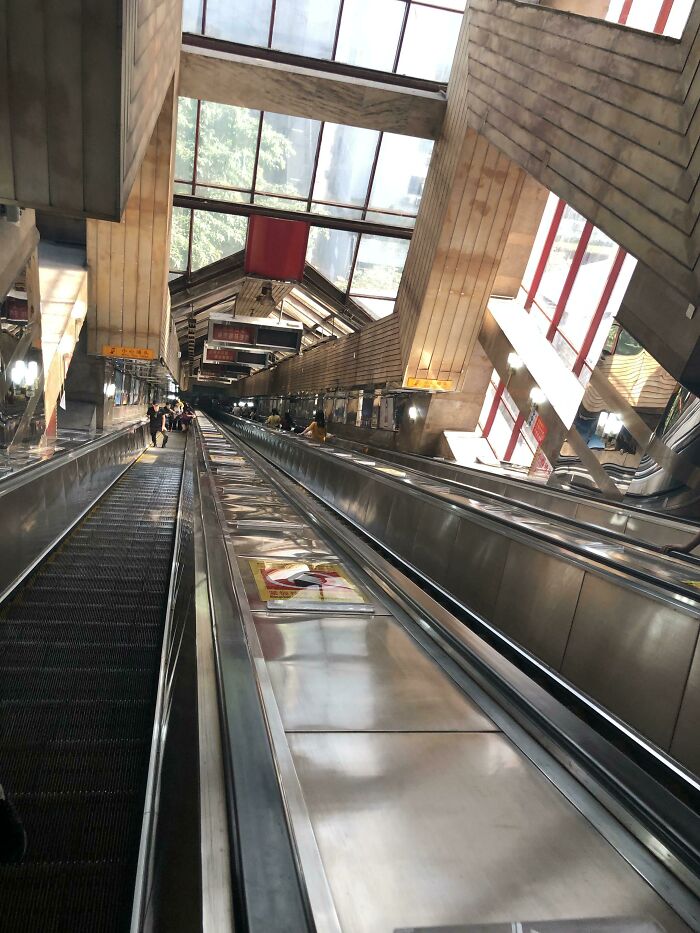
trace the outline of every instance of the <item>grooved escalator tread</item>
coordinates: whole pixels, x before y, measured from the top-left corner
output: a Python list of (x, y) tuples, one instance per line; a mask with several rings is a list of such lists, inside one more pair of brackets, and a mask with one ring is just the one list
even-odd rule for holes
[(24, 863), (16, 866), (0, 866), (0, 933), (69, 933), (125, 933), (129, 927), (146, 784), (183, 453), (174, 443), (167, 451), (150, 451), (135, 463), (0, 611), (0, 782), (11, 797), (27, 831), (28, 845)]

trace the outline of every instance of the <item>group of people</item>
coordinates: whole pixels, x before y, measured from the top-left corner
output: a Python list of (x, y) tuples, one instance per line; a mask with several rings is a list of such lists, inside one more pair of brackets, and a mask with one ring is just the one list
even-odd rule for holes
[[(308, 437), (323, 444), (330, 436), (327, 431), (325, 417), (323, 411), (319, 409), (315, 412), (314, 419), (301, 434), (302, 437)], [(273, 409), (271, 413), (266, 420), (265, 424), (270, 428), (283, 431), (292, 432), (296, 430), (296, 426), (290, 411), (285, 412), (284, 416), (280, 416), (277, 409)]]
[(153, 401), (146, 412), (149, 420), (149, 426), (153, 447), (157, 447), (157, 437), (160, 433), (162, 437), (162, 448), (167, 446), (169, 431), (188, 430), (194, 417), (194, 411), (188, 403), (176, 400), (169, 403), (165, 402), (160, 403)]

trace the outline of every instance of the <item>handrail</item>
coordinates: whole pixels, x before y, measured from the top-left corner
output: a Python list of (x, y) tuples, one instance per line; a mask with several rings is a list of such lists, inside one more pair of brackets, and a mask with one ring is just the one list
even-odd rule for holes
[[(191, 545), (191, 528), (193, 517), (191, 489), (194, 478), (194, 432), (187, 432), (178, 500), (170, 578), (169, 582), (150, 755), (130, 929), (132, 933), (140, 933), (143, 927), (154, 877), (154, 853), (159, 811), (160, 782), (171, 704), (170, 695), (184, 627), (188, 619), (184, 614), (176, 619), (176, 605), (186, 545)], [(189, 524), (190, 542), (185, 542)]]

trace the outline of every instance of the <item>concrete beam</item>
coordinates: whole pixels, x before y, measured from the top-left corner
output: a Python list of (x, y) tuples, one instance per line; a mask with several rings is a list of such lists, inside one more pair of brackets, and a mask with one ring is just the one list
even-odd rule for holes
[(442, 93), (398, 87), (388, 84), (341, 75), (224, 52), (184, 45), (181, 52), (179, 95), (187, 97), (208, 100), (226, 104), (418, 137), (435, 139), (439, 136), (446, 107), (446, 99)]

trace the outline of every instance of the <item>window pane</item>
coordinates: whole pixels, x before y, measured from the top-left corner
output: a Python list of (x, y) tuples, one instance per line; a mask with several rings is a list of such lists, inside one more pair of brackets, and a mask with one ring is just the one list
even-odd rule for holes
[(266, 195), (255, 194), (254, 203), (261, 206), (282, 210), (295, 211), (306, 211), (307, 205), (307, 201), (298, 199), (275, 197)]
[(220, 200), (242, 203), (250, 203), (250, 193), (236, 191), (216, 186), (208, 186), (196, 185), (196, 192), (197, 196)]
[(416, 219), (415, 215), (397, 213), (379, 212), (368, 210), (366, 220), (378, 223), (383, 223), (401, 227), (412, 228), (415, 224)]
[(365, 298), (354, 298), (357, 304), (364, 308), (375, 321), (388, 316), (393, 313), (395, 302), (389, 299)]
[(363, 219), (363, 212), (360, 208), (355, 209), (323, 204), (316, 202), (312, 202), (311, 209), (314, 213), (326, 216), (330, 216), (352, 220), (359, 220)]
[(203, 0), (184, 0), (183, 11), (183, 19), (182, 28), (183, 32), (201, 33), (202, 29), (202, 14)]
[(406, 4), (395, 0), (345, 0), (336, 55), (337, 60), (369, 68), (387, 71), (392, 71)]
[(353, 294), (362, 294), (375, 297), (395, 298), (408, 251), (409, 241), (400, 239), (364, 234), (361, 238), (351, 292)]
[(259, 123), (259, 112), (203, 100), (201, 108), (197, 176), (198, 181), (249, 189), (252, 185), (253, 170)]
[(350, 205), (364, 205), (366, 199), (369, 180), (379, 135), (378, 131), (327, 123), (324, 125), (317, 172), (314, 189), (314, 198)]
[(410, 11), (398, 66), (398, 73), (434, 80), (448, 81), (462, 19), (461, 14), (413, 5)]
[(357, 238), (357, 234), (346, 231), (312, 227), (310, 233), (306, 261), (342, 291), (347, 291), (351, 265)]
[(536, 297), (536, 301), (550, 319), (557, 304), (577, 246), (585, 224), (585, 219), (568, 205), (564, 211), (546, 267)]
[(596, 310), (618, 250), (617, 244), (598, 229), (594, 229), (585, 252), (563, 315), (559, 328), (577, 351), (580, 349)]
[(274, 48), (318, 58), (331, 58), (340, 0), (277, 0), (276, 6), (272, 44)]
[(280, 193), (308, 197), (320, 126), (319, 122), (303, 118), (265, 112), (264, 116), (256, 189), (270, 193)]
[(178, 101), (175, 170), (175, 178), (190, 182), (193, 176), (195, 132), (197, 103), (195, 99), (179, 97)]
[(187, 264), (189, 240), (189, 229), (191, 217), (191, 211), (184, 208), (173, 207), (171, 225), (170, 256), (170, 269), (174, 271), (183, 272), (187, 270)]
[(465, 11), (466, 0), (420, 0), (420, 3), (425, 6), (433, 6), (452, 9), (461, 12)]
[(376, 209), (393, 210), (413, 214), (417, 213), (421, 198), (433, 145), (431, 140), (420, 139), (384, 133), (370, 199), (370, 206)]
[(494, 376), (492, 375), (491, 380), (487, 389), (482, 408), (478, 420), (478, 426), (483, 430), (487, 422), (495, 394), (496, 390), (493, 383)]
[(500, 404), (497, 411), (488, 439), (495, 454), (498, 459), (503, 460), (511, 437), (514, 425), (514, 421), (503, 404)]
[(272, 0), (238, 0), (234, 3), (229, 0), (208, 0), (207, 5), (206, 31), (208, 35), (248, 44), (267, 46), (268, 42)]
[(192, 269), (195, 270), (241, 250), (245, 247), (247, 228), (247, 218), (214, 212), (200, 211), (195, 211), (192, 248)]

